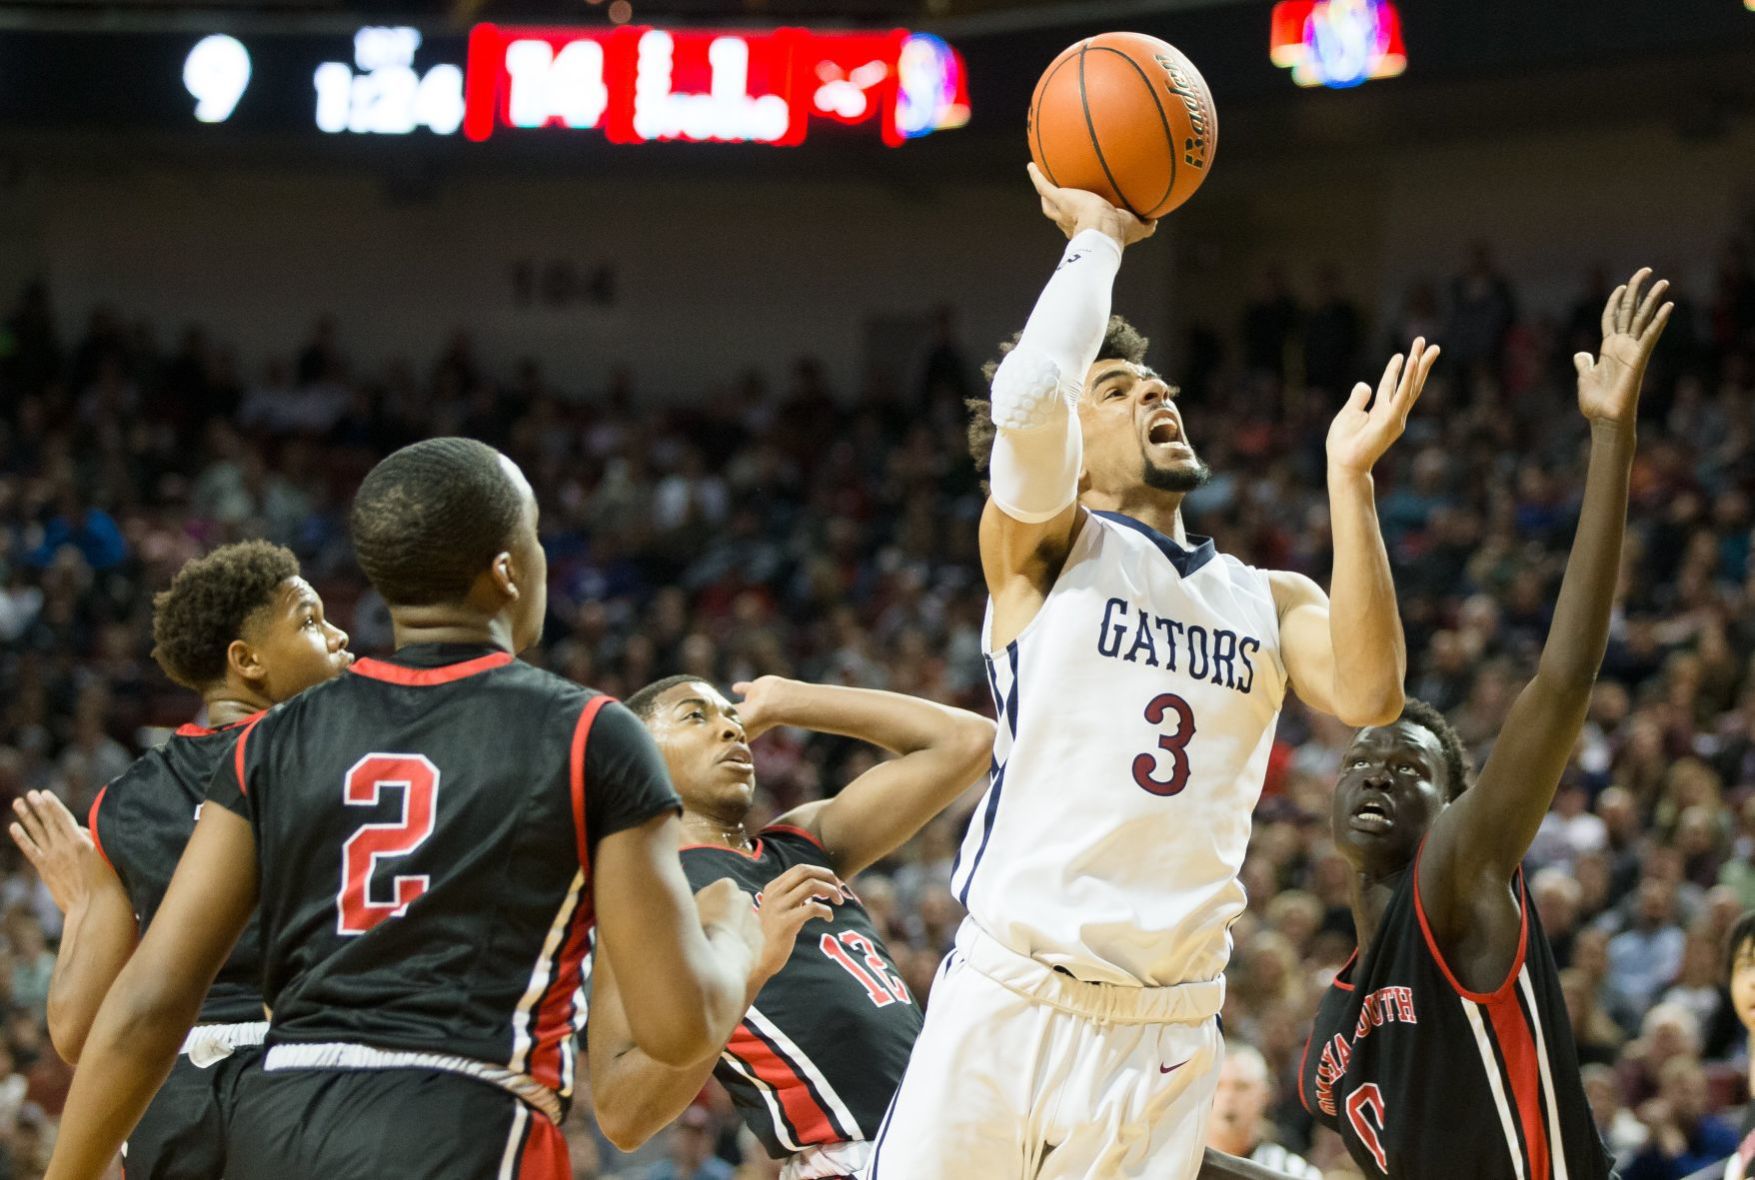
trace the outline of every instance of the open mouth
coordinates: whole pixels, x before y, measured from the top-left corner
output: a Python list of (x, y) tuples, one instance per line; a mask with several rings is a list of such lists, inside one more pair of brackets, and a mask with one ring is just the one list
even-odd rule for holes
[(1182, 442), (1182, 437), (1174, 417), (1164, 416), (1152, 423), (1148, 430), (1147, 441), (1153, 445), (1164, 445)]
[(1350, 817), (1351, 826), (1360, 831), (1377, 832), (1387, 831), (1391, 827), (1392, 817), (1392, 810), (1386, 801), (1378, 798), (1367, 798), (1356, 805)]

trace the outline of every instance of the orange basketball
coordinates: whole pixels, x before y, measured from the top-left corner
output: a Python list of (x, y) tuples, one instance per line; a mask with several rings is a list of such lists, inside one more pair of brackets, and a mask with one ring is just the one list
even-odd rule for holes
[(1091, 191), (1146, 220), (1156, 219), (1181, 205), (1195, 193), (1210, 170), (1217, 139), (1216, 113), (1208, 86), (1196, 68), (1179, 50), (1159, 39), (1138, 33), (1114, 32), (1082, 40), (1061, 53), (1041, 76), (1032, 100), (1028, 123), (1031, 153), (1037, 165), (1054, 185)]

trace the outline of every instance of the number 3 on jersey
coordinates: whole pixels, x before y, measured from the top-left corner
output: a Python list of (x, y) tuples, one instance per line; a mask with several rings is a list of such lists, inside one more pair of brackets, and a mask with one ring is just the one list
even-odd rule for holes
[(394, 901), (373, 901), (372, 879), (380, 858), (403, 856), (415, 850), (431, 836), (434, 829), (440, 772), (426, 757), (412, 754), (373, 754), (361, 759), (348, 773), (344, 782), (344, 803), (351, 806), (376, 807), (385, 788), (400, 788), (402, 818), (396, 823), (369, 823), (360, 827), (343, 845), (341, 887), (337, 898), (339, 935), (350, 936), (365, 934), (386, 919), (403, 915), (409, 905), (428, 890), (428, 875), (398, 875), (389, 884)]
[[(1174, 718), (1174, 734), (1159, 736), (1158, 749), (1168, 756), (1168, 765), (1162, 765), (1158, 754), (1148, 752), (1137, 754), (1132, 763), (1133, 779), (1140, 788), (1152, 794), (1167, 797), (1179, 794), (1187, 784), (1190, 774), (1187, 746), (1197, 731), (1192, 709), (1186, 701), (1177, 695), (1165, 693), (1154, 697), (1145, 710), (1145, 721), (1160, 729)], [(1167, 777), (1158, 777), (1159, 770), (1167, 771)]]

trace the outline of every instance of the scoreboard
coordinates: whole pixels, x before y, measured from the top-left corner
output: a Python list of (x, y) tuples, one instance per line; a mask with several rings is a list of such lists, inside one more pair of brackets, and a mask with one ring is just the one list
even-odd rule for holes
[(702, 142), (797, 146), (829, 128), (853, 128), (892, 147), (969, 122), (966, 64), (957, 49), (933, 34), (803, 29), (663, 29), (647, 26), (528, 28), (481, 23), (464, 35), (428, 36), (413, 26), (368, 26), (340, 35), (231, 32), (82, 34), (0, 29), (0, 117), (13, 126), (228, 127), (242, 132), (303, 130), (323, 136), (392, 136), (480, 143), (494, 137), (594, 135), (613, 143)]

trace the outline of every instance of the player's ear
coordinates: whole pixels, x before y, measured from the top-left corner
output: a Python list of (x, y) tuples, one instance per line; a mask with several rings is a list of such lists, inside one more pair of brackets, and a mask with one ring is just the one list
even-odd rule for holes
[(494, 559), (490, 568), (490, 575), (498, 592), (507, 601), (517, 601), (521, 596), (519, 585), (519, 571), (513, 555), (508, 551), (501, 551)]
[(229, 675), (251, 686), (260, 686), (267, 678), (267, 669), (257, 648), (243, 639), (234, 639), (228, 646), (226, 654), (227, 671)]

